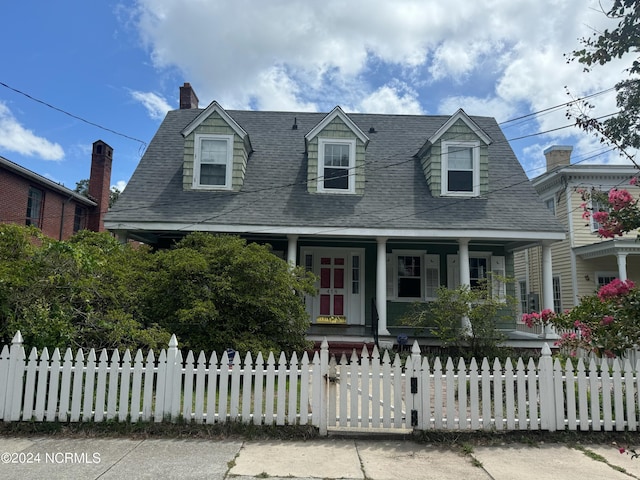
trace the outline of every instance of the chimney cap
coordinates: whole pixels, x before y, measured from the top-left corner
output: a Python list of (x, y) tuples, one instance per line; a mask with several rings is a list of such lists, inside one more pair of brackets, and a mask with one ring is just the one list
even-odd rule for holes
[(550, 152), (555, 151), (570, 151), (570, 153), (573, 149), (573, 146), (569, 145), (552, 145), (544, 150), (543, 153), (545, 155)]

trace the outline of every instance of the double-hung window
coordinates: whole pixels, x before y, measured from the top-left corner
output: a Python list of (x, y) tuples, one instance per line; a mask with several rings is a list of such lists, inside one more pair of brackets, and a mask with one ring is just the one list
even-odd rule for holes
[(591, 202), (591, 206), (592, 214), (590, 217), (590, 226), (592, 232), (597, 232), (603, 226), (593, 218), (593, 214), (600, 211), (604, 211), (609, 212), (609, 205), (596, 199), (592, 198)]
[(421, 256), (417, 255), (397, 255), (397, 296), (400, 298), (422, 298)]
[(213, 135), (199, 134), (195, 136), (194, 159), (194, 176), (193, 187), (205, 189), (231, 189), (233, 160), (233, 135)]
[(391, 266), (387, 271), (387, 290), (389, 298), (405, 301), (415, 301), (434, 300), (437, 296), (437, 290), (440, 284), (440, 257), (436, 254), (428, 254), (418, 251), (397, 251), (389, 257), (393, 259)]
[(33, 225), (39, 228), (42, 228), (42, 209), (44, 198), (44, 192), (34, 187), (30, 187), (28, 195), (26, 218), (26, 225)]
[(552, 198), (545, 200), (545, 204), (548, 209), (554, 216), (556, 215), (555, 202), (555, 198), (552, 197)]
[[(505, 257), (493, 255), (483, 252), (471, 252), (469, 256), (469, 277), (470, 287), (474, 289), (482, 287), (484, 283), (489, 282), (488, 286), (492, 297), (502, 302), (506, 301), (506, 289), (505, 278), (506, 274)], [(454, 289), (460, 287), (460, 268), (458, 255), (447, 255), (447, 284), (449, 289)]]
[(75, 233), (86, 228), (86, 209), (79, 205), (76, 205), (74, 215), (74, 223), (73, 232)]
[(470, 284), (471, 288), (477, 288), (481, 286), (481, 284), (487, 280), (487, 274), (488, 270), (487, 266), (489, 258), (483, 257), (475, 257), (471, 256), (469, 259), (470, 275)]
[(355, 139), (337, 139), (319, 138), (318, 143), (318, 192), (351, 193), (355, 193), (355, 147), (356, 143)]
[(618, 278), (618, 274), (615, 272), (596, 272), (596, 277), (597, 287), (598, 291), (600, 288)]
[(454, 142), (444, 141), (442, 144), (442, 195), (465, 196), (475, 196), (479, 195), (479, 142)]

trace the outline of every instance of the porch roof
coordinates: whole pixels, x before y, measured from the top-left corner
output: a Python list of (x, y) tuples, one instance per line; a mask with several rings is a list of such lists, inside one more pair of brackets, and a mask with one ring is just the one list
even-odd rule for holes
[(633, 239), (613, 239), (574, 248), (575, 254), (584, 259), (596, 258), (615, 255), (624, 253), (625, 254), (640, 255), (640, 243)]

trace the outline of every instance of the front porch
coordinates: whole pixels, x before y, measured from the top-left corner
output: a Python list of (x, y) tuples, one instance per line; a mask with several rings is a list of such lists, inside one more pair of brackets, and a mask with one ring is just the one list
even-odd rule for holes
[[(438, 287), (443, 286), (453, 289), (461, 285), (473, 287), (493, 273), (502, 278), (514, 277), (513, 250), (523, 247), (521, 242), (489, 240), (480, 238), (439, 239), (395, 238), (384, 237), (349, 239), (328, 238), (320, 239), (288, 235), (286, 244), (274, 242), (274, 251), (280, 251), (290, 264), (303, 266), (318, 277), (318, 295), (305, 299), (311, 323), (308, 333), (309, 340), (319, 341), (327, 337), (331, 344), (344, 343), (352, 350), (352, 344), (362, 347), (376, 342), (380, 345), (396, 345), (398, 336), (405, 336), (426, 346), (438, 344), (438, 339), (427, 333), (417, 333), (415, 328), (402, 325), (402, 318), (412, 305), (435, 300)], [(544, 342), (537, 333), (518, 332), (515, 311), (512, 320), (499, 324), (498, 328), (507, 334), (507, 345), (524, 348), (540, 348)], [(542, 244), (543, 256), (543, 283), (542, 308), (553, 308), (552, 272), (550, 242)], [(515, 288), (512, 283), (493, 284), (495, 295), (515, 297)]]

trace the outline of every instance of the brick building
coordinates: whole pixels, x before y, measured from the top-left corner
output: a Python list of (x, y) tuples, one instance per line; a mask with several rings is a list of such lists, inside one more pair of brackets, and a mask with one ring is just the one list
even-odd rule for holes
[(89, 198), (50, 180), (0, 156), (0, 223), (11, 223), (36, 226), (47, 236), (60, 240), (66, 240), (79, 230), (88, 229), (95, 231), (104, 231), (103, 218), (109, 206), (111, 172), (113, 149), (103, 141), (99, 140), (93, 144), (91, 169), (88, 188)]

